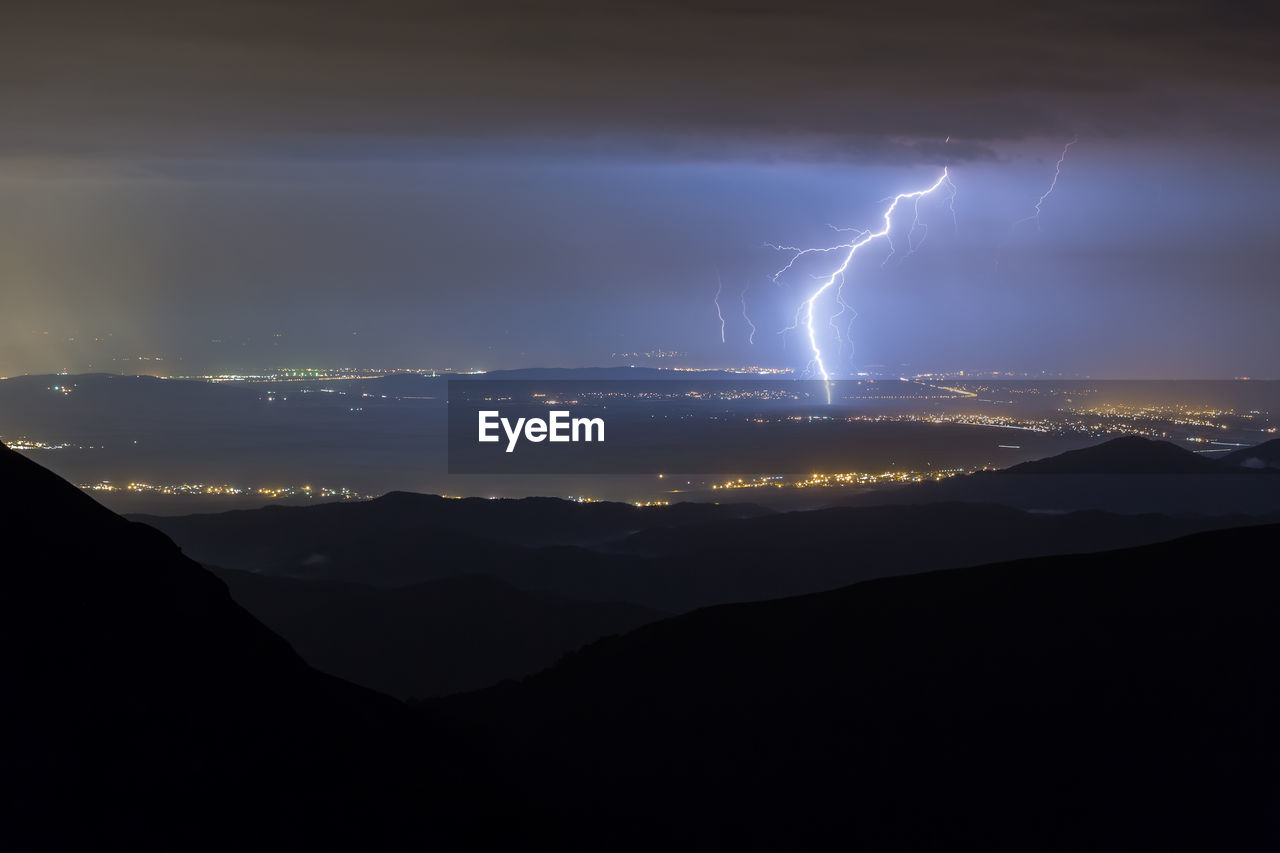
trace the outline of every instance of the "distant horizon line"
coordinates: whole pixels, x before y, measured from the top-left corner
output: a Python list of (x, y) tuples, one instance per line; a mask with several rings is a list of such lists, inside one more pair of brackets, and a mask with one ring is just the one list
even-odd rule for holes
[[(319, 380), (366, 379), (398, 375), (441, 376), (478, 376), (497, 373), (548, 371), (637, 370), (671, 373), (723, 373), (745, 378), (758, 377), (804, 381), (821, 381), (790, 368), (767, 367), (755, 365), (700, 367), (693, 366), (629, 364), (624, 363), (568, 366), (558, 365), (464, 369), (421, 367), (362, 367), (346, 366), (266, 368), (262, 370), (191, 373), (126, 372), (122, 370), (107, 370), (24, 372), (0, 376), (0, 381), (26, 377), (86, 376), (103, 375), (194, 381), (255, 381), (289, 379), (315, 379)], [(1119, 375), (1042, 370), (974, 370), (964, 369), (913, 372), (882, 370), (864, 371), (832, 377), (833, 381), (932, 380), (1056, 381), (1161, 382), (1209, 381), (1213, 382), (1280, 381), (1280, 377), (1250, 375), (1182, 377)]]

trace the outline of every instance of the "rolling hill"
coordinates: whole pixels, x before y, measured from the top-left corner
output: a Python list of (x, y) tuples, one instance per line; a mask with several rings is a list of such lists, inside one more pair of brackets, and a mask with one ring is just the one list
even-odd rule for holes
[(1255, 446), (1234, 451), (1221, 458), (1222, 463), (1226, 465), (1246, 468), (1261, 469), (1271, 469), (1280, 468), (1280, 439), (1274, 439)]
[[(769, 510), (748, 504), (694, 504), (642, 507), (610, 502), (581, 503), (553, 498), (497, 499), (455, 499), (395, 491), (376, 500), (297, 507), (272, 506), (259, 509), (185, 516), (129, 516), (173, 536), (190, 556), (203, 563), (240, 569), (386, 583), (384, 575), (399, 574), (423, 580), (464, 573), (425, 566), (415, 574), (406, 568), (448, 555), (471, 564), (483, 557), (506, 558), (519, 546), (597, 545), (646, 528), (677, 526), (723, 518), (752, 518), (770, 514)], [(369, 566), (364, 578), (326, 567), (362, 562)]]
[(1170, 475), (1227, 473), (1231, 470), (1219, 461), (1183, 449), (1169, 442), (1152, 440), (1136, 436), (1123, 436), (1089, 447), (1066, 452), (1052, 457), (1017, 464), (1005, 470), (1006, 474), (1075, 474), (1098, 475), (1137, 475), (1160, 474)]
[(839, 501), (842, 505), (857, 506), (951, 502), (986, 503), (1039, 511), (1066, 512), (1082, 510), (1100, 510), (1120, 514), (1155, 513), (1179, 516), (1264, 515), (1280, 511), (1280, 479), (1224, 460), (1199, 455), (1170, 444), (1137, 437), (1124, 437), (1086, 448), (992, 472), (982, 472), (935, 482), (926, 482), (850, 496)]
[[(1098, 513), (1033, 513), (1005, 507), (963, 503), (845, 508), (739, 517), (739, 507), (688, 504), (668, 509), (682, 513), (643, 515), (624, 505), (603, 506), (605, 514), (621, 513), (622, 520), (593, 521), (585, 528), (563, 522), (597, 506), (550, 499), (515, 501), (461, 501), (404, 494), (366, 503), (261, 509), (200, 516), (147, 519), (173, 538), (192, 557), (220, 567), (283, 577), (401, 588), (458, 576), (494, 576), (521, 590), (583, 601), (625, 602), (671, 613), (726, 602), (782, 597), (830, 589), (873, 578), (1049, 554), (1110, 549), (1158, 541), (1202, 530), (1241, 525), (1267, 519), (1228, 515), (1189, 518)], [(592, 547), (525, 547), (511, 542), (529, 536), (600, 534), (651, 520), (656, 525)], [(270, 624), (276, 624), (246, 599), (245, 605)], [(544, 519), (561, 517), (560, 532)]]
[(804, 597), (699, 610), (594, 644), (526, 682), (429, 703), (432, 717), (503, 756), (513, 790), (523, 791), (524, 830), (552, 843), (591, 837), (601, 846), (635, 849), (666, 843), (740, 849), (1045, 850), (1266, 849), (1275, 842), (1280, 739), (1270, 722), (1280, 710), (1280, 687), (1271, 674), (1280, 646), (1280, 577), (1266, 556), (1280, 544), (1280, 525), (1208, 533), (1137, 549), (1046, 558), (880, 580)]

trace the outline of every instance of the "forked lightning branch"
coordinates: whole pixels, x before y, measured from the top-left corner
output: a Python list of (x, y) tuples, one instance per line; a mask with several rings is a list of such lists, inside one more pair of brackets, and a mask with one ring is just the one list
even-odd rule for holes
[(549, 441), (554, 443), (569, 442), (604, 442), (604, 422), (602, 418), (573, 418), (568, 410), (556, 410), (549, 412), (549, 418), (516, 418), (513, 424), (511, 419), (502, 417), (498, 410), (480, 410), (478, 414), (478, 441), (482, 443), (496, 443), (502, 440), (499, 430), (506, 435), (507, 445), (505, 452), (512, 453), (521, 438), (534, 443)]

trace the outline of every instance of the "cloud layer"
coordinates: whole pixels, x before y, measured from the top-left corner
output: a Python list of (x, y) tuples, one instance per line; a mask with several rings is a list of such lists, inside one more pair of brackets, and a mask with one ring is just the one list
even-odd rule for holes
[(1187, 2), (922, 2), (594, 0), (457, 2), (226, 2), (195, 4), (48, 0), (8, 8), (0, 42), (0, 153), (157, 155), (300, 150), (325, 144), (347, 152), (392, 144), (464, 147), (512, 138), (564, 140), (584, 148), (634, 145), (647, 153), (710, 156), (785, 151), (801, 156), (893, 161), (984, 158), (993, 143), (1039, 136), (1219, 133), (1268, 139), (1276, 133), (1277, 12), (1274, 4)]

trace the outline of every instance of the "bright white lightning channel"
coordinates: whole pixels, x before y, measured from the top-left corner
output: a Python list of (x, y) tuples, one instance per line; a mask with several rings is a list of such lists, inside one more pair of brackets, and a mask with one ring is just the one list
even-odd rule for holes
[(882, 238), (890, 245), (890, 258), (895, 250), (890, 234), (894, 214), (900, 203), (909, 200), (914, 202), (915, 218), (907, 237), (909, 252), (914, 252), (921, 244), (912, 237), (920, 226), (918, 205), (920, 199), (946, 186), (949, 198), (953, 199), (956, 189), (949, 177), (949, 169), (945, 167), (939, 179), (926, 189), (896, 195), (886, 200), (890, 203), (883, 216), (884, 227), (878, 231), (859, 231), (852, 241), (831, 247), (802, 249), (791, 247), (773, 246), (794, 253), (784, 266), (772, 276), (774, 281), (791, 269), (798, 260), (807, 255), (843, 252), (843, 260), (798, 307), (795, 323), (781, 331), (791, 331), (804, 324), (812, 354), (810, 368), (822, 377), (828, 405), (831, 403), (831, 380), (818, 341), (814, 321), (814, 303), (831, 288), (836, 287), (837, 303), (842, 307), (837, 316), (851, 309), (842, 296), (846, 273), (858, 249)]

